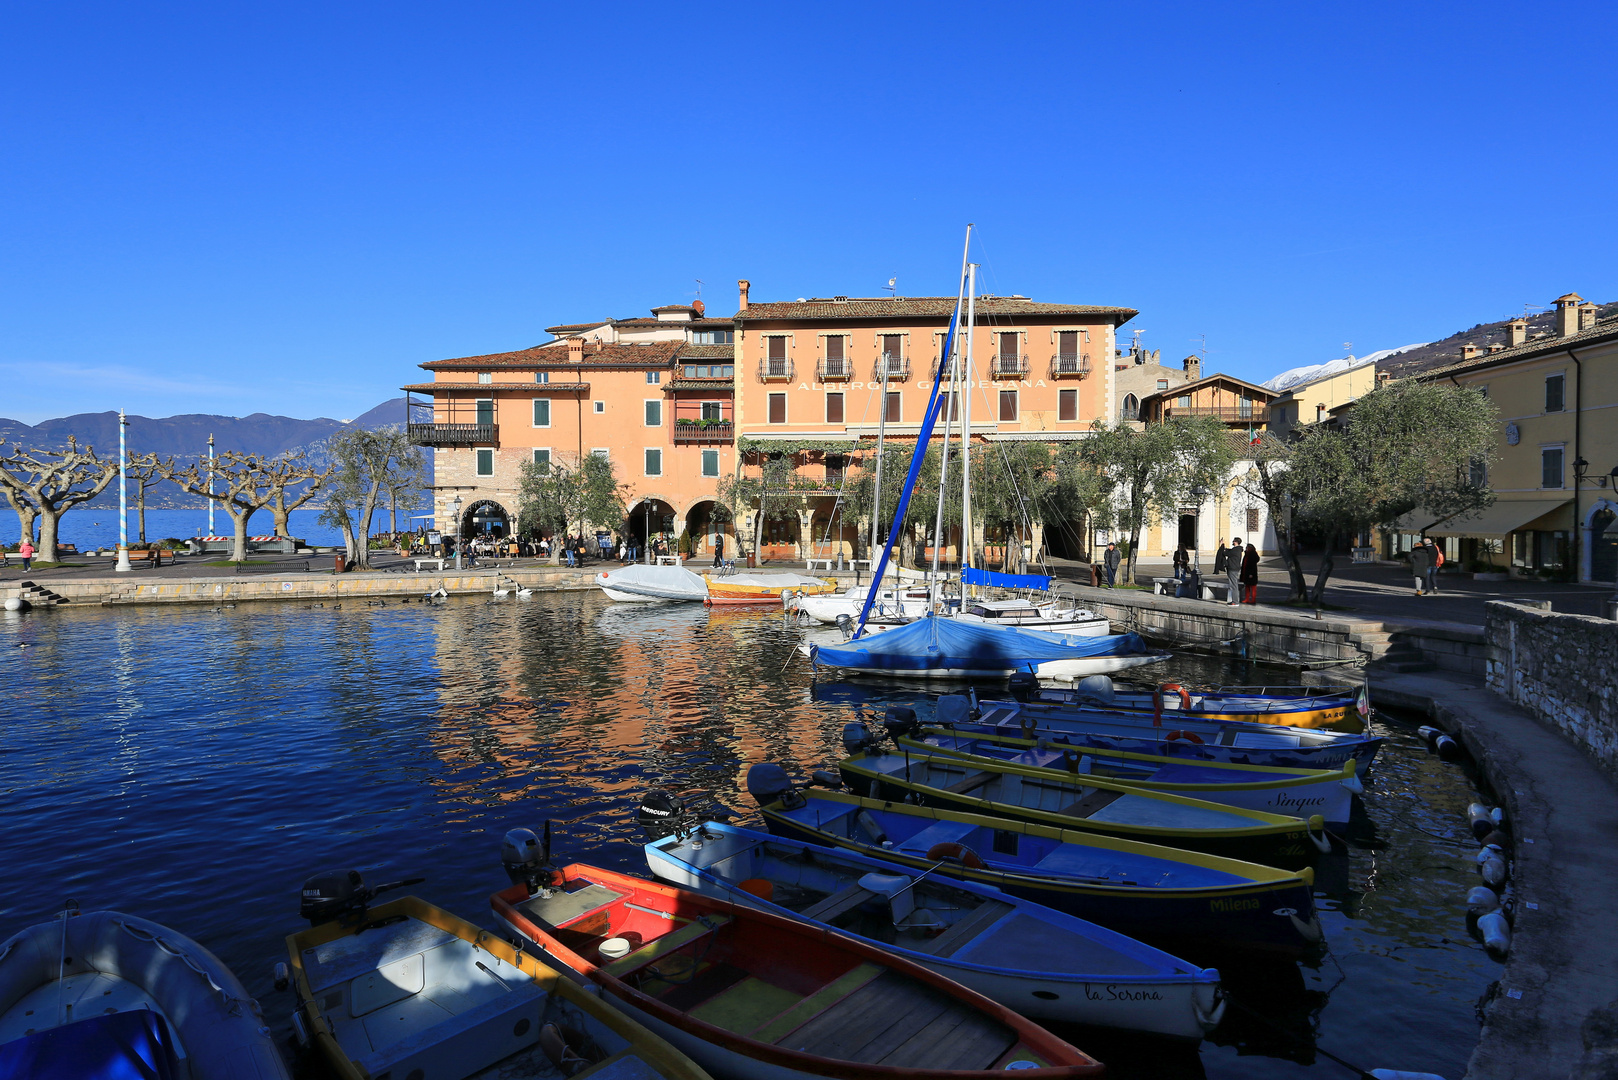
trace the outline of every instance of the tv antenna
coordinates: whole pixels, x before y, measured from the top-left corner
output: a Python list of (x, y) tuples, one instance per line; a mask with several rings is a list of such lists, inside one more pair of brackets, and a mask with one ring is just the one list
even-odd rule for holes
[(896, 287), (896, 275), (890, 277), (888, 283), (885, 287), (890, 294), (890, 298), (894, 298)]
[(694, 279), (697, 285), (695, 297), (700, 302), (703, 283), (702, 279)]
[(1191, 339), (1191, 341), (1199, 343), (1200, 347), (1198, 352), (1199, 358), (1205, 361), (1207, 351), (1205, 334), (1201, 334)]
[(1352, 352), (1351, 352), (1353, 344), (1351, 341), (1344, 341), (1342, 345), (1345, 355), (1352, 358)]

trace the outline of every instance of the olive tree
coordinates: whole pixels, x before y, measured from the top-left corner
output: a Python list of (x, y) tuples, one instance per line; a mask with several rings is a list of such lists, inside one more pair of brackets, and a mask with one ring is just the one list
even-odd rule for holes
[(339, 529), (344, 537), (347, 559), (355, 569), (369, 570), (369, 538), (371, 521), (393, 476), (410, 468), (409, 461), (420, 454), (403, 431), (391, 429), (372, 430), (349, 429), (332, 438), (327, 457), (332, 463), (328, 476), (322, 476), (326, 492), (325, 508), (319, 520), (322, 524)]
[(994, 526), (1004, 535), (1006, 555), (1001, 569), (1020, 573), (1026, 571), (1025, 541), (1031, 541), (1033, 525), (1044, 525), (1048, 513), (1053, 507), (1050, 496), (1056, 481), (1050, 449), (1046, 444), (1037, 442), (1002, 442), (981, 446), (973, 458), (972, 495), (973, 518), (987, 527)]
[[(550, 529), (554, 537), (565, 538), (577, 526), (581, 532), (589, 524), (619, 526), (624, 519), (627, 488), (617, 480), (615, 466), (609, 458), (593, 453), (571, 461), (554, 457), (546, 462), (524, 461), (520, 467), (519, 514), (521, 520), (535, 528)], [(557, 542), (551, 545), (551, 562), (559, 562), (562, 544)]]
[(751, 451), (745, 455), (753, 457), (758, 467), (757, 475), (744, 472), (744, 464), (740, 460), (736, 472), (720, 480), (717, 493), (717, 502), (724, 512), (734, 518), (751, 509), (755, 511), (752, 547), (755, 553), (761, 549), (765, 522), (796, 517), (801, 497), (793, 493), (794, 487), (800, 487), (796, 473), (797, 453), (789, 449), (784, 451), (768, 450)]

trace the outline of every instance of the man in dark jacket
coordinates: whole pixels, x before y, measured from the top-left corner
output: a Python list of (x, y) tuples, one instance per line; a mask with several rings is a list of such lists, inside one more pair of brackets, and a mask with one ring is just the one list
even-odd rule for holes
[(1416, 595), (1426, 595), (1426, 587), (1428, 576), (1428, 571), (1433, 564), (1432, 553), (1434, 549), (1423, 542), (1415, 546), (1411, 553), (1411, 568), (1414, 578)]
[(1256, 543), (1247, 545), (1241, 563), (1239, 580), (1243, 590), (1243, 602), (1256, 605), (1257, 601), (1257, 592), (1259, 557)]
[(1218, 546), (1214, 563), (1213, 574), (1218, 575), (1226, 574), (1228, 569), (1229, 551), (1222, 537), (1218, 542)]
[(1233, 606), (1241, 602), (1241, 594), (1239, 581), (1243, 552), (1243, 544), (1241, 538), (1233, 538), (1231, 546), (1226, 556), (1225, 570), (1228, 586), (1228, 597), (1227, 604)]
[(1109, 543), (1104, 556), (1104, 563), (1108, 589), (1115, 586), (1117, 572), (1121, 564), (1121, 553), (1117, 548), (1115, 543)]

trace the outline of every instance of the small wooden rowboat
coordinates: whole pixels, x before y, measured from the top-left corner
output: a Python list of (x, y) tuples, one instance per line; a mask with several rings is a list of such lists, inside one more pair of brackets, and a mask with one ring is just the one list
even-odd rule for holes
[(155, 922), (114, 911), (81, 912), (72, 904), (54, 920), (23, 930), (0, 945), (0, 1077), (184, 1076), (194, 1080), (285, 1080), (289, 1075), (260, 1009), (233, 973), (203, 946)]
[(1231, 806), (1289, 815), (1319, 814), (1328, 825), (1348, 823), (1354, 795), (1363, 793), (1352, 758), (1337, 770), (1290, 769), (1223, 762), (1187, 760), (1170, 755), (1137, 753), (1081, 747), (1055, 739), (1030, 740), (1000, 736), (959, 734), (946, 729), (924, 728), (915, 738), (901, 737), (898, 744), (924, 752), (940, 752), (976, 761), (1046, 769), (1070, 776), (1088, 776)]
[(1217, 970), (1202, 968), (1095, 924), (976, 883), (911, 872), (873, 858), (717, 822), (707, 822), (646, 845), (647, 864), (658, 877), (673, 884), (857, 936), (952, 979), (1031, 1018), (1133, 1030), (1197, 1041), (1216, 1026), (1225, 1008)]
[(1167, 753), (1177, 757), (1279, 767), (1334, 769), (1353, 759), (1358, 777), (1367, 777), (1384, 739), (1374, 735), (1179, 716), (1156, 723), (1151, 713), (1131, 714), (1035, 702), (984, 700), (975, 706), (965, 695), (949, 695), (938, 698), (936, 721), (961, 733), (997, 734), (1028, 739), (1066, 737), (1076, 745), (1149, 753)]
[(1313, 869), (1290, 871), (1182, 850), (935, 808), (865, 799), (840, 792), (813, 789), (791, 793), (761, 808), (771, 833), (864, 854), (900, 866), (985, 884), (1195, 958), (1213, 947), (1237, 946), (1296, 954), (1313, 950), (1323, 938), (1312, 895)]
[(871, 798), (924, 805), (1197, 851), (1284, 868), (1308, 867), (1331, 848), (1322, 816), (1301, 817), (1225, 805), (1063, 771), (964, 758), (916, 745), (885, 753), (876, 748), (839, 762), (840, 775), (853, 793)]
[(707, 603), (714, 605), (757, 604), (781, 604), (784, 591), (813, 596), (831, 592), (837, 588), (836, 582), (789, 572), (754, 574), (704, 575), (707, 585)]
[(417, 898), (406, 897), (288, 936), (287, 945), (299, 1006), (294, 1022), (301, 1040), (313, 1046), (342, 1080), (416, 1077), (425, 1080), (520, 1080), (569, 1077), (596, 1080), (708, 1080), (705, 1072), (668, 1043), (552, 967), (473, 924)]
[(1151, 716), (1160, 713), (1167, 724), (1183, 716), (1305, 728), (1326, 728), (1356, 734), (1364, 729), (1354, 692), (1334, 687), (1233, 686), (1214, 689), (1191, 689), (1168, 683), (1161, 691), (1121, 689), (1109, 685), (1099, 686), (1100, 680), (1070, 688), (1027, 687), (1026, 694), (1029, 701)]
[(1100, 1063), (1006, 1008), (896, 955), (820, 927), (680, 889), (574, 863), (559, 870), (562, 884), (530, 894), (529, 884), (517, 883), (490, 899), (499, 919), (602, 989), (604, 997), (668, 1039), (719, 1078), (743, 1080), (754, 1078), (984, 1078), (1012, 1068), (1036, 1078), (1100, 1075)]

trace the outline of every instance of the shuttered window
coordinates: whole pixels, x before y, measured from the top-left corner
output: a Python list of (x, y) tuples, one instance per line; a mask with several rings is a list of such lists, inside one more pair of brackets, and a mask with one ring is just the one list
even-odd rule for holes
[(885, 421), (891, 423), (901, 422), (902, 414), (902, 394), (898, 392), (889, 392), (886, 396), (886, 408)]
[(551, 423), (551, 403), (549, 399), (533, 399), (533, 427), (549, 427)]
[(783, 424), (787, 422), (786, 393), (770, 393), (768, 404), (768, 422), (772, 424)]
[(1078, 421), (1078, 391), (1074, 389), (1061, 389), (1059, 393), (1059, 421)]
[(1015, 422), (1018, 418), (1018, 391), (999, 391), (999, 421), (1004, 422)]
[(827, 392), (826, 399), (825, 419), (827, 423), (840, 424), (844, 422), (844, 394), (840, 392)]

